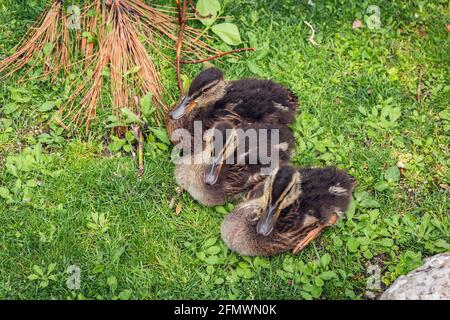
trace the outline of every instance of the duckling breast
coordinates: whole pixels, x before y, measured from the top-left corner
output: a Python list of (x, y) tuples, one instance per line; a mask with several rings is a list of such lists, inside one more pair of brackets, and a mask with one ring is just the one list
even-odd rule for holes
[(229, 249), (241, 255), (250, 256), (268, 256), (281, 253), (290, 249), (288, 246), (280, 246), (279, 243), (273, 234), (268, 236), (262, 236), (256, 232), (256, 224), (254, 207), (238, 207), (237, 209), (227, 216), (224, 219), (221, 226), (221, 237)]
[(188, 192), (195, 200), (204, 205), (211, 206), (220, 205), (226, 203), (226, 197), (224, 193), (220, 190), (216, 188), (208, 186), (204, 183), (203, 179), (205, 171), (205, 166), (200, 164), (178, 164), (175, 169), (175, 175), (176, 183), (182, 188)]
[(255, 245), (253, 240), (257, 233), (252, 230), (254, 226), (252, 224), (251, 218), (248, 213), (237, 210), (226, 216), (221, 225), (221, 235), (223, 240), (230, 250), (242, 255), (255, 256), (259, 255), (259, 250)]

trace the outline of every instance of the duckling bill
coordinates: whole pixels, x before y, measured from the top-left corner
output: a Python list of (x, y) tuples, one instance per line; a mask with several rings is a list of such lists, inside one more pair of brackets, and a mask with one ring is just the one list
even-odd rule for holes
[(323, 229), (336, 223), (347, 209), (350, 202), (354, 183), (354, 178), (344, 172), (333, 167), (321, 168), (309, 168), (297, 169), (289, 165), (284, 165), (279, 168), (269, 177), (255, 186), (248, 194), (245, 200), (240, 203), (233, 212), (224, 219), (221, 228), (222, 238), (231, 250), (243, 255), (256, 256), (269, 256), (292, 250), (294, 254), (306, 247)]
[[(270, 124), (242, 124), (238, 126), (225, 121), (216, 123), (213, 128), (219, 132), (222, 140), (217, 149), (212, 134), (207, 135), (204, 149), (198, 154), (183, 156), (176, 165), (175, 174), (176, 181), (179, 186), (190, 193), (193, 198), (205, 205), (220, 205), (251, 189), (258, 183), (264, 179), (266, 173), (262, 171), (265, 167), (277, 166), (281, 163), (288, 161), (290, 157), (290, 153), (294, 143), (292, 134), (287, 127)], [(261, 135), (256, 135), (257, 141), (253, 144), (240, 140), (242, 138), (236, 131), (245, 132), (252, 130), (258, 134), (260, 129), (266, 130), (267, 134), (263, 139)], [(275, 129), (278, 136), (277, 144), (272, 139), (272, 133)], [(267, 153), (264, 154), (260, 151), (264, 148)], [(240, 149), (241, 144), (244, 148)]]

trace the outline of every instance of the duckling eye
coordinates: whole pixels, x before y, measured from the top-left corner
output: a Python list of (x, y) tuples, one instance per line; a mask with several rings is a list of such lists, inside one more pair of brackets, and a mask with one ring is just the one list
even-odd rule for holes
[(192, 95), (192, 99), (196, 99), (198, 98), (211, 88), (211, 86), (207, 86), (209, 87), (205, 87), (201, 89)]
[(200, 94), (201, 94), (209, 90), (215, 86), (218, 82), (219, 81), (215, 81), (213, 82), (212, 82), (209, 84), (205, 86), (200, 90)]
[(293, 190), (294, 188), (294, 184), (292, 183), (288, 185), (288, 186), (278, 198), (276, 198), (276, 202), (280, 203), (281, 204), (285, 202), (286, 200), (286, 199)]

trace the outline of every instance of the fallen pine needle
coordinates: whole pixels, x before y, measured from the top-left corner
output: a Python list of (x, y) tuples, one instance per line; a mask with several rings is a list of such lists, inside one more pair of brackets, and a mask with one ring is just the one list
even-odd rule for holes
[(307, 21), (304, 21), (304, 22), (311, 30), (311, 35), (308, 39), (310, 43), (311, 43), (315, 46), (319, 46), (317, 42), (315, 40), (315, 30), (313, 26)]

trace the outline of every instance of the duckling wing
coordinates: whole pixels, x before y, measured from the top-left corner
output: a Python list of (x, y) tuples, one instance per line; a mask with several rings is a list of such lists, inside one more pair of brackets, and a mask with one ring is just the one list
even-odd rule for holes
[(299, 208), (300, 212), (307, 212), (324, 222), (328, 221), (332, 214), (336, 213), (340, 215), (346, 211), (350, 202), (355, 179), (343, 171), (333, 167), (326, 168), (308, 168), (300, 169), (302, 194), (299, 199)]
[(292, 123), (297, 109), (297, 99), (291, 91), (276, 83), (270, 80), (246, 79), (242, 79), (231, 83), (224, 98), (216, 102), (215, 109), (223, 109), (232, 111), (238, 114), (243, 120), (258, 122), (272, 122), (284, 124)]

